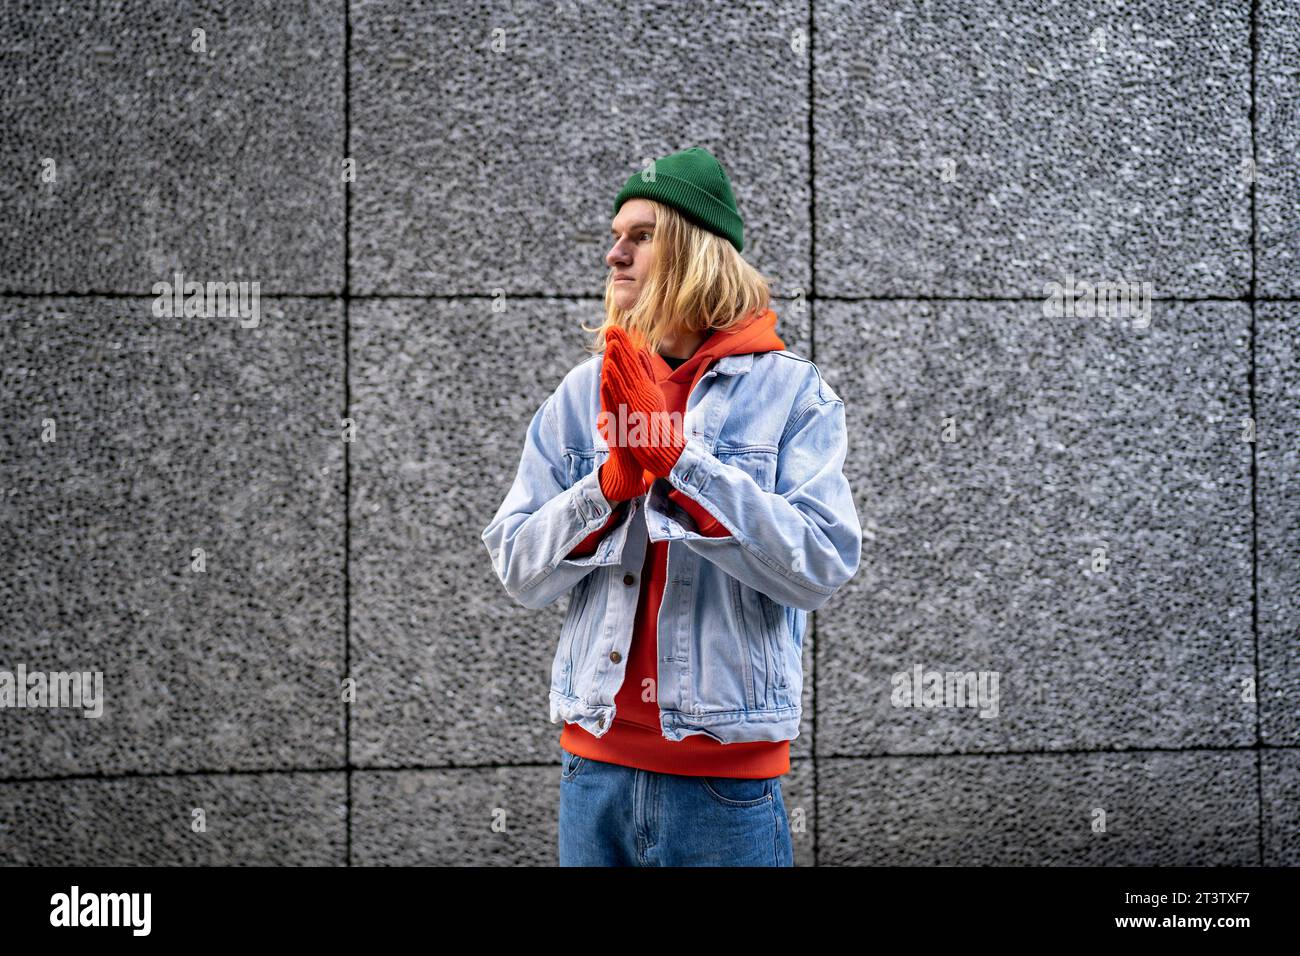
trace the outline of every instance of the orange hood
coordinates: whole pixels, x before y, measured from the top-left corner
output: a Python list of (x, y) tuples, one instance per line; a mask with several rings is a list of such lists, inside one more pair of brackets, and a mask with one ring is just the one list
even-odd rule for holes
[(785, 349), (786, 345), (775, 330), (778, 315), (769, 307), (730, 329), (713, 333), (703, 341), (694, 354), (674, 371), (657, 352), (651, 353), (658, 383), (686, 384), (687, 395), (693, 390), (694, 386), (716, 360), (729, 355), (762, 352)]

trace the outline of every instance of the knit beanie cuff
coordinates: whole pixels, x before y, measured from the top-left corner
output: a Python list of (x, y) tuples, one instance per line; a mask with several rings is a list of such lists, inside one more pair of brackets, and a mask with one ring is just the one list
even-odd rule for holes
[(619, 192), (615, 202), (615, 212), (627, 200), (633, 198), (647, 198), (661, 201), (677, 209), (687, 218), (703, 228), (727, 238), (739, 252), (743, 252), (743, 222), (738, 213), (709, 192), (687, 180), (657, 171), (654, 180), (643, 180), (640, 174), (634, 174)]

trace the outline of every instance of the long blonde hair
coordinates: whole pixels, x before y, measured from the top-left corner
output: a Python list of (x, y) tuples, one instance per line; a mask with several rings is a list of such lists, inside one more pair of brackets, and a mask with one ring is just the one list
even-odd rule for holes
[(632, 309), (622, 310), (614, 303), (614, 268), (607, 275), (604, 297), (605, 319), (599, 327), (581, 326), (584, 331), (595, 333), (588, 350), (594, 354), (605, 350), (605, 331), (616, 324), (629, 332), (633, 339), (656, 352), (667, 334), (677, 328), (689, 331), (724, 330), (768, 308), (771, 297), (769, 280), (750, 265), (727, 239), (691, 223), (673, 207), (646, 198), (655, 210), (653, 259), (640, 295)]

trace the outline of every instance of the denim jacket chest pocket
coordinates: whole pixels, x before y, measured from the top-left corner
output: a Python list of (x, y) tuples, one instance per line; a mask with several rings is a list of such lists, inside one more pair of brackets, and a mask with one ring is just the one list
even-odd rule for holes
[(590, 473), (608, 458), (609, 452), (607, 448), (597, 448), (593, 447), (584, 448), (566, 447), (563, 454), (567, 487), (571, 487)]
[[(715, 455), (721, 463), (739, 468), (751, 477), (762, 490), (769, 492), (774, 491), (776, 474), (777, 452), (775, 448), (758, 448), (750, 446), (740, 449), (719, 449)], [(566, 449), (564, 453), (566, 484), (571, 487), (607, 460), (610, 453), (607, 449)]]
[(763, 491), (770, 492), (774, 490), (775, 484), (778, 450), (776, 446), (759, 443), (728, 445), (720, 442), (715, 451), (715, 456), (722, 464), (737, 467), (750, 476)]

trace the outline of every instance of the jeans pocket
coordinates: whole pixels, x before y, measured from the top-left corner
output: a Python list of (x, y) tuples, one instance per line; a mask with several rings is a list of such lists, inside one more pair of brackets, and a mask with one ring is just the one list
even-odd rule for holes
[(570, 752), (562, 748), (562, 765), (561, 780), (566, 781), (571, 780), (579, 774), (583, 768), (586, 761), (584, 757)]
[(749, 807), (761, 805), (771, 801), (776, 778), (744, 778), (700, 776), (696, 778), (703, 789), (713, 801), (727, 807)]

